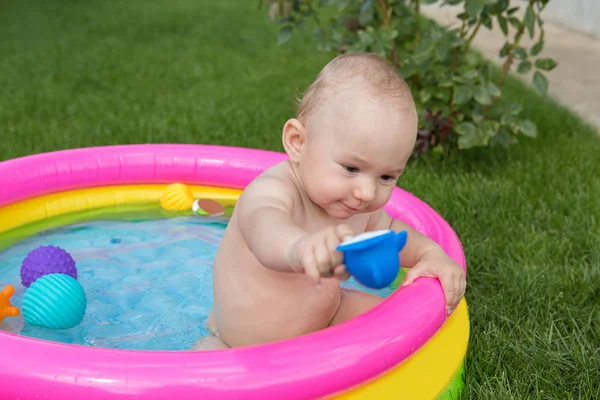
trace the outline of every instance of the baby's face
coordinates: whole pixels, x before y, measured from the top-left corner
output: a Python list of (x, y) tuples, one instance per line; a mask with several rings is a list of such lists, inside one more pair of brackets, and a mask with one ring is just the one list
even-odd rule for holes
[(334, 218), (345, 219), (359, 213), (365, 213), (375, 211), (387, 203), (396, 184), (407, 163), (415, 143), (417, 128), (417, 118), (411, 103), (407, 99), (404, 107), (392, 106), (378, 103), (364, 93), (355, 93), (327, 107), (329, 109), (310, 118), (306, 127), (307, 131), (306, 146), (299, 165), (299, 176), (310, 199)]

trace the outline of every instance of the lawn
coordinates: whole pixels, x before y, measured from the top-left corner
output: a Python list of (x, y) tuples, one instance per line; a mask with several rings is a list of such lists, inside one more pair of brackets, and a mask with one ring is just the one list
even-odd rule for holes
[[(304, 89), (328, 59), (328, 55), (315, 52), (311, 39), (298, 37), (285, 47), (276, 47), (276, 31), (253, 1), (138, 0), (90, 2), (74, 1), (4, 1), (0, 7), (0, 160), (46, 151), (77, 147), (123, 143), (202, 143), (232, 145), (281, 151), (280, 136), (283, 122), (292, 115), (295, 91)], [(399, 184), (429, 203), (453, 225), (463, 242), (469, 266), (467, 297), (470, 307), (472, 331), (466, 367), (467, 383), (466, 399), (600, 399), (600, 137), (567, 109), (539, 96), (515, 79), (509, 81), (508, 98), (525, 101), (524, 115), (538, 123), (539, 139), (527, 139), (511, 149), (482, 149), (466, 152), (455, 163), (419, 162), (412, 165)]]

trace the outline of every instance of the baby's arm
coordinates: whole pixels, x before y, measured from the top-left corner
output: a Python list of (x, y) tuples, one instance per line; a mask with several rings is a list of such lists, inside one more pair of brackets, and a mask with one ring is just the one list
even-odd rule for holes
[(263, 176), (247, 187), (238, 203), (237, 216), (241, 233), (249, 248), (260, 263), (265, 267), (276, 271), (285, 272), (291, 271), (304, 273), (318, 282), (322, 276), (336, 276), (341, 279), (346, 279), (349, 275), (342, 264), (343, 256), (336, 248), (344, 238), (353, 235), (352, 229), (345, 225), (332, 226), (319, 231), (310, 233), (300, 227), (293, 219), (292, 215), (298, 194), (292, 183), (275, 176)]
[(449, 312), (453, 310), (465, 293), (466, 281), (464, 270), (455, 261), (450, 258), (436, 242), (412, 228), (405, 223), (393, 218), (382, 209), (373, 215), (367, 230), (390, 229), (397, 231), (407, 230), (407, 242), (400, 254), (402, 267), (412, 268), (406, 274), (402, 286), (410, 284), (420, 276), (439, 278), (444, 291)]
[(243, 193), (237, 207), (237, 217), (241, 233), (249, 248), (261, 264), (267, 268), (279, 271), (290, 271), (286, 253), (291, 246), (308, 233), (302, 229), (293, 221), (292, 213), (295, 202), (293, 188), (282, 178), (274, 176), (261, 176), (250, 184)]

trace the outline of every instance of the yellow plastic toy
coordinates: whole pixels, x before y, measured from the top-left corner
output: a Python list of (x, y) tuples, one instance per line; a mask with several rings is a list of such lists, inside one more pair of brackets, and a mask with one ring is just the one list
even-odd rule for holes
[(162, 208), (169, 210), (174, 210), (178, 211), (191, 209), (195, 215), (196, 214), (206, 216), (218, 216), (224, 214), (224, 207), (219, 203), (210, 199), (195, 199), (192, 190), (186, 185), (182, 183), (174, 183), (167, 186), (161, 196), (160, 203)]
[(10, 297), (14, 294), (15, 290), (13, 286), (7, 284), (0, 293), (0, 324), (5, 317), (10, 316), (14, 317), (20, 315), (20, 310), (12, 305), (10, 301)]
[(190, 210), (195, 200), (191, 189), (187, 185), (180, 183), (175, 183), (167, 186), (161, 196), (160, 203), (162, 208), (169, 210)]

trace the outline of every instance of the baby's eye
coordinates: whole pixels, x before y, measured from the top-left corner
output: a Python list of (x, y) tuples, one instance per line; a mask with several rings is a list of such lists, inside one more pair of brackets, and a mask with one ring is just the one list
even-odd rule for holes
[(391, 181), (395, 181), (396, 179), (395, 177), (388, 175), (384, 175), (380, 178), (383, 180), (387, 182)]
[(348, 172), (351, 173), (355, 173), (359, 172), (359, 168), (354, 166), (347, 165), (343, 165), (344, 169)]

